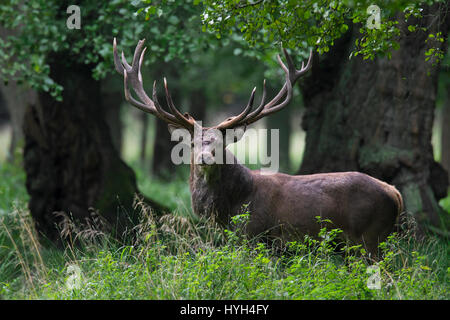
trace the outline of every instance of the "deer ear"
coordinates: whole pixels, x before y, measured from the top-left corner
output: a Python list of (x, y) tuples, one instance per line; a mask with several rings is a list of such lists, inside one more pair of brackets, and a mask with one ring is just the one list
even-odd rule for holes
[(183, 129), (183, 127), (174, 125), (172, 124), (168, 124), (168, 129), (170, 134), (172, 135), (173, 131), (177, 130), (178, 129)]
[(243, 136), (244, 135), (246, 130), (246, 126), (244, 124), (243, 126), (239, 126), (235, 128), (231, 129), (226, 129), (225, 135), (225, 139), (226, 145), (227, 145), (238, 142)]
[(246, 126), (244, 124), (243, 126), (239, 126), (235, 128), (235, 134), (236, 134), (234, 142), (238, 142), (243, 136), (244, 135), (246, 130)]

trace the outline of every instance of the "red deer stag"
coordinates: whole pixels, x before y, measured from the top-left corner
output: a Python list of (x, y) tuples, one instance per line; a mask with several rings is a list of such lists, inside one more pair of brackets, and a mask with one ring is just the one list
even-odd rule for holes
[[(285, 83), (277, 95), (269, 102), (265, 104), (266, 94), (265, 81), (263, 87), (262, 102), (252, 112), (255, 88), (251, 94), (249, 102), (239, 115), (232, 117), (213, 127), (202, 127), (191, 115), (181, 113), (174, 105), (164, 78), (166, 99), (170, 112), (161, 107), (156, 96), (156, 80), (153, 86), (153, 95), (151, 100), (144, 90), (140, 69), (145, 51), (144, 40), (139, 41), (134, 53), (132, 64), (128, 64), (122, 52), (122, 59), (118, 56), (116, 40), (113, 41), (115, 68), (124, 78), (125, 99), (139, 109), (152, 114), (168, 123), (169, 129), (182, 128), (189, 130), (193, 144), (200, 138), (200, 153), (191, 148), (191, 163), (190, 188), (193, 211), (200, 215), (215, 215), (219, 222), (227, 223), (232, 216), (240, 213), (244, 204), (248, 204), (250, 218), (246, 230), (251, 236), (266, 232), (269, 237), (280, 237), (286, 240), (294, 240), (300, 235), (317, 235), (320, 229), (316, 216), (331, 220), (334, 226), (343, 230), (345, 237), (355, 243), (363, 244), (368, 251), (376, 255), (378, 243), (385, 240), (393, 228), (399, 213), (403, 210), (402, 197), (395, 187), (362, 173), (356, 172), (342, 172), (292, 176), (281, 173), (265, 175), (258, 170), (253, 171), (235, 161), (224, 164), (214, 162), (214, 147), (216, 139), (221, 139), (225, 130), (246, 126), (285, 107), (291, 100), (293, 93), (292, 87), (296, 80), (311, 68), (312, 52), (306, 65), (297, 71), (292, 59), (284, 48), (287, 66), (277, 57), (280, 65), (286, 75)], [(227, 144), (234, 141), (227, 141), (223, 145), (223, 154), (229, 157), (231, 153), (225, 149)], [(140, 100), (136, 100), (130, 93), (129, 83)], [(199, 138), (193, 135), (194, 127), (202, 133)], [(203, 163), (196, 158), (207, 160)]]

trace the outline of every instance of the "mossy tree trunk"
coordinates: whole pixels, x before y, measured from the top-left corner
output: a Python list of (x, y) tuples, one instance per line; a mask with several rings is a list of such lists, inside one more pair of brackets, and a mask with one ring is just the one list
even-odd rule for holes
[[(404, 198), (406, 210), (414, 214), (420, 223), (427, 221), (438, 225), (440, 208), (437, 201), (446, 195), (448, 182), (441, 166), (434, 161), (431, 140), (439, 68), (425, 62), (425, 52), (432, 43), (426, 44), (427, 34), (419, 31), (411, 34), (407, 29), (407, 23), (402, 23), (401, 28), (404, 35), (400, 40), (400, 49), (393, 52), (391, 59), (379, 58), (374, 61), (364, 61), (358, 57), (348, 58), (358, 30), (355, 30), (337, 42), (330, 54), (322, 61), (314, 61), (313, 72), (303, 88), (306, 111), (303, 121), (303, 126), (307, 133), (304, 157), (299, 173), (303, 174), (323, 172), (354, 170), (364, 172), (397, 186)], [(430, 33), (441, 31), (447, 36), (449, 21), (435, 19), (436, 15), (445, 13), (437, 12), (437, 5), (423, 13), (424, 19), (419, 23), (431, 27)], [(433, 42), (444, 50), (446, 41), (441, 45)]]
[[(120, 159), (119, 154), (113, 144), (110, 132), (105, 120), (109, 110), (102, 102), (100, 83), (92, 79), (90, 66), (73, 64), (65, 56), (54, 56), (49, 59), (51, 66), (51, 77), (64, 87), (62, 102), (55, 101), (48, 93), (39, 93), (38, 104), (27, 108), (23, 128), (25, 136), (24, 163), (26, 174), (26, 186), (30, 197), (29, 208), (38, 231), (51, 240), (58, 241), (60, 237), (57, 226), (63, 219), (55, 213), (64, 212), (77, 221), (84, 222), (92, 217), (92, 213), (96, 211), (109, 222), (109, 226), (120, 233), (137, 221), (132, 208), (133, 199), (137, 189), (134, 172)], [(157, 204), (151, 203), (156, 209), (160, 209)]]

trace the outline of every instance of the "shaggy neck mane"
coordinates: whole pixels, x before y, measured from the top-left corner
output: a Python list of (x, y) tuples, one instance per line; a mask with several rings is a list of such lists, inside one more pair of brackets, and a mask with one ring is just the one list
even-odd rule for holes
[(202, 168), (198, 165), (191, 164), (190, 184), (192, 204), (194, 211), (204, 216), (216, 215), (217, 221), (223, 224), (227, 224), (230, 217), (240, 213), (242, 206), (252, 191), (253, 183), (251, 172), (248, 168), (238, 163), (236, 158), (234, 158), (234, 164), (216, 164)]

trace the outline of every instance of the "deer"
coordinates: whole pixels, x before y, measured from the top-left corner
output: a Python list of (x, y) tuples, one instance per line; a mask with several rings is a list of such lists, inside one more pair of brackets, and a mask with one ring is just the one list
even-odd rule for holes
[[(290, 175), (282, 173), (262, 174), (260, 170), (251, 170), (237, 161), (226, 147), (230, 144), (238, 141), (243, 135), (235, 135), (233, 139), (226, 139), (222, 146), (224, 155), (233, 159), (232, 163), (215, 161), (214, 152), (217, 140), (221, 140), (226, 130), (244, 131), (247, 126), (286, 107), (293, 98), (293, 85), (302, 76), (312, 68), (312, 49), (306, 67), (303, 62), (300, 70), (296, 69), (292, 58), (284, 47), (283, 51), (287, 66), (277, 54), (277, 60), (285, 75), (285, 82), (276, 96), (266, 104), (266, 83), (264, 79), (261, 103), (253, 109), (256, 87), (252, 91), (249, 101), (240, 114), (230, 117), (213, 127), (204, 127), (188, 113), (182, 113), (174, 104), (169, 91), (166, 78), (163, 79), (168, 110), (162, 108), (157, 99), (156, 81), (154, 81), (152, 99), (148, 96), (144, 89), (142, 76), (140, 71), (145, 53), (144, 40), (140, 40), (135, 49), (131, 66), (127, 61), (123, 52), (120, 59), (117, 50), (117, 43), (114, 37), (113, 50), (115, 69), (123, 77), (125, 99), (136, 108), (153, 115), (167, 123), (170, 131), (177, 129), (185, 129), (191, 133), (190, 177), (189, 182), (193, 212), (199, 216), (215, 218), (220, 224), (225, 226), (230, 223), (231, 217), (241, 213), (244, 205), (249, 213), (249, 219), (245, 228), (245, 233), (251, 236), (262, 234), (285, 241), (295, 241), (306, 235), (317, 237), (321, 227), (317, 220), (330, 221), (335, 228), (341, 229), (345, 239), (362, 246), (376, 258), (379, 243), (385, 240), (393, 230), (398, 217), (403, 210), (403, 201), (400, 192), (393, 186), (361, 172), (343, 172), (321, 173), (306, 175)], [(135, 99), (130, 91), (130, 84), (139, 99)], [(194, 144), (200, 144), (199, 150), (194, 150)], [(194, 135), (194, 130), (200, 130), (201, 135)]]

